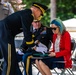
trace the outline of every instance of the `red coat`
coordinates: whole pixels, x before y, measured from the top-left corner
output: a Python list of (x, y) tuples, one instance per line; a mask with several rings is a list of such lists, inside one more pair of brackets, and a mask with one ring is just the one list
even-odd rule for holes
[[(71, 39), (70, 34), (66, 31), (61, 35), (60, 46), (60, 52), (58, 52), (56, 53), (56, 57), (60, 57), (63, 56), (65, 61), (66, 61), (65, 64), (65, 68), (69, 68), (70, 67), (71, 68), (72, 67), (71, 63), (72, 65), (71, 54)], [(55, 41), (57, 37), (57, 34), (54, 34), (53, 37), (53, 48), (54, 50)]]

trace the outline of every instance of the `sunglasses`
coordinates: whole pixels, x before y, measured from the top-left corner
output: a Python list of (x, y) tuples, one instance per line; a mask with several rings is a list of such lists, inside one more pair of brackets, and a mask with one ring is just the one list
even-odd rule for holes
[(59, 27), (54, 27), (50, 29), (55, 30)]

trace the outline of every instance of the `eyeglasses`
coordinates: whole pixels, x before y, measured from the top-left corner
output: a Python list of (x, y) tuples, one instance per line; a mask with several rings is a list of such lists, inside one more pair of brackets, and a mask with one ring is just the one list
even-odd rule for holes
[(55, 30), (59, 27), (52, 27), (54, 28), (51, 27), (52, 30)]

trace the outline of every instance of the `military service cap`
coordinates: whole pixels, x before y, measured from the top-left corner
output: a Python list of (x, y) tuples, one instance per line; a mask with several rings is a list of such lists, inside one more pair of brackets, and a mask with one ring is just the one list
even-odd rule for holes
[(48, 7), (44, 5), (39, 3), (33, 2), (32, 6), (34, 6), (40, 9), (42, 13), (43, 16), (44, 12), (48, 9)]

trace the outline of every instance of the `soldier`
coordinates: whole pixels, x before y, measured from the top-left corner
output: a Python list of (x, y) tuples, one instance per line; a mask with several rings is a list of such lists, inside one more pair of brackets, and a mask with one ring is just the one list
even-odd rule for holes
[[(37, 20), (35, 20), (32, 22), (32, 25), (30, 29), (31, 32), (32, 32), (32, 35), (36, 44), (36, 46), (33, 51), (26, 51), (27, 47), (23, 41), (22, 45), (21, 45), (21, 49), (23, 49), (23, 52), (20, 51), (20, 50), (18, 50), (18, 54), (17, 55), (18, 55), (18, 58), (20, 62), (22, 60), (24, 62), (24, 75), (32, 75), (32, 73), (31, 72), (33, 71), (31, 69), (33, 68), (31, 67), (31, 62), (30, 61), (27, 63), (27, 62), (29, 60), (28, 58), (34, 54), (36, 52), (42, 53), (42, 54), (47, 53), (48, 50), (48, 46), (50, 41), (52, 41), (52, 36), (53, 36), (52, 30), (50, 29), (50, 33), (48, 32), (49, 31), (49, 28), (47, 28), (42, 25), (41, 22)], [(28, 66), (26, 67), (26, 66)], [(28, 68), (27, 67), (28, 67)]]
[[(35, 43), (39, 43), (40, 42), (46, 46), (48, 49), (48, 45), (51, 39), (52, 42), (52, 38), (53, 32), (52, 34), (51, 28), (46, 28), (48, 27), (43, 26), (40, 20), (34, 20), (32, 23), (31, 27), (30, 28), (31, 33), (32, 31), (32, 35), (34, 39)], [(24, 41), (23, 41), (21, 46), (20, 49), (20, 50), (24, 52), (25, 53), (28, 47), (26, 45)], [(46, 52), (46, 49), (44, 52), (44, 50), (40, 50), (37, 48), (40, 52), (42, 51), (42, 53)], [(25, 41), (25, 38), (24, 39)], [(45, 43), (45, 41), (46, 41), (46, 42)], [(23, 50), (21, 50), (21, 49), (22, 49)]]
[(14, 13), (14, 10), (11, 4), (12, 3), (10, 3), (6, 0), (1, 0), (0, 3), (0, 20), (4, 19), (4, 18), (13, 13)]
[(30, 28), (31, 24), (34, 19), (36, 20), (40, 19), (40, 18), (44, 13), (46, 9), (47, 11), (47, 7), (45, 5), (38, 3), (36, 3), (34, 2), (31, 7), (30, 9), (27, 9), (16, 12), (10, 15), (4, 19), (5, 20), (0, 21), (0, 49), (2, 50), (4, 58), (4, 62), (2, 75), (21, 75), (18, 65), (16, 56), (16, 52), (14, 43), (14, 39), (15, 35), (23, 31), (24, 36), (25, 40), (25, 44), (29, 47), (33, 47), (35, 46), (34, 41), (32, 37), (32, 33), (30, 32)]

